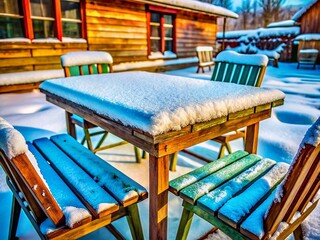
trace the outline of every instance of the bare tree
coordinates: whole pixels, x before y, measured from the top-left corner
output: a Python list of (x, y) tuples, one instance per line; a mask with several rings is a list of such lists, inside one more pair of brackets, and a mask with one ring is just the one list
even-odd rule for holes
[(237, 11), (240, 13), (241, 25), (242, 29), (247, 29), (247, 24), (248, 24), (251, 13), (251, 0), (243, 0), (240, 9)]
[(270, 23), (274, 21), (279, 21), (277, 20), (281, 19), (281, 6), (284, 2), (286, 0), (259, 0), (259, 4), (262, 9), (262, 16), (264, 23), (264, 27), (265, 27)]
[(233, 7), (232, 2), (231, 0), (212, 0), (211, 3), (215, 5), (223, 7), (227, 9), (232, 10)]

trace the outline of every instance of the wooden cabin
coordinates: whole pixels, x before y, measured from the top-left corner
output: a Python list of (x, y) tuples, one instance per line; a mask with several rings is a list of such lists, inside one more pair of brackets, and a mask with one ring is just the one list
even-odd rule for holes
[[(297, 53), (299, 53), (301, 49), (317, 49), (320, 53), (320, 0), (315, 0), (297, 12), (292, 18), (294, 20), (300, 25), (300, 30), (301, 36), (299, 36), (295, 39), (299, 42)], [(320, 54), (318, 54), (317, 62), (320, 63)]]
[(115, 0), (111, 1), (99, 0), (53, 0), (49, 1), (21, 0), (14, 0), (8, 1), (0, 0), (0, 73), (7, 73), (36, 70), (61, 69), (60, 60), (61, 55), (71, 51), (94, 50), (103, 50), (109, 52), (113, 57), (115, 71), (128, 70), (128, 63), (133, 63), (134, 68), (155, 71), (165, 70), (164, 66), (175, 68), (192, 64), (196, 64), (196, 46), (216, 46), (217, 17), (226, 17), (237, 18), (238, 15), (226, 9), (220, 8), (211, 4), (190, 0), (174, 1), (170, 0)]

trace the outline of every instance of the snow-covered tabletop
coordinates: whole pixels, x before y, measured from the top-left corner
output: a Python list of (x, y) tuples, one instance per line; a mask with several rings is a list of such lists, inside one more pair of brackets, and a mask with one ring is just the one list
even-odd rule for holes
[(250, 108), (283, 99), (285, 95), (281, 91), (269, 89), (258, 88), (229, 83), (200, 80), (175, 76), (171, 76), (157, 73), (137, 72), (127, 72), (108, 74), (93, 75), (47, 80), (41, 84), (40, 89), (75, 103), (89, 108), (99, 114), (120, 122), (125, 125), (137, 128), (154, 135), (165, 133), (171, 130), (179, 130), (187, 125), (207, 121)]

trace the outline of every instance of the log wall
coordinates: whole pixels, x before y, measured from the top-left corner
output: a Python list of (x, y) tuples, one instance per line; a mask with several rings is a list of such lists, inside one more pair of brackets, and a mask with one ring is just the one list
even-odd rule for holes
[(320, 33), (320, 1), (318, 1), (306, 12), (301, 16), (301, 34), (310, 33)]

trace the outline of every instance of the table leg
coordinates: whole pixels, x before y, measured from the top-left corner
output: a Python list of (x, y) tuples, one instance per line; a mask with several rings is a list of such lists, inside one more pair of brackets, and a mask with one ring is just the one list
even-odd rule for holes
[(73, 122), (72, 124), (71, 117), (72, 114), (66, 111), (65, 114), (66, 112), (66, 122), (67, 130), (68, 134), (69, 134), (76, 139), (76, 130), (75, 125)]
[(149, 182), (150, 187), (149, 204), (150, 202), (149, 211), (149, 239), (154, 240), (163, 240), (167, 239), (167, 225), (168, 203), (168, 198), (169, 176), (169, 156), (157, 157), (150, 155), (149, 158)]
[(245, 147), (245, 151), (256, 154), (257, 153), (258, 141), (259, 123), (259, 122), (252, 125), (248, 126), (247, 125), (246, 138)]

